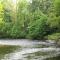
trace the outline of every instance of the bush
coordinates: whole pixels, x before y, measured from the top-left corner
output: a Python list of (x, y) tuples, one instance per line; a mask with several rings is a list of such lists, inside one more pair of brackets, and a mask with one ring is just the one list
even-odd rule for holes
[(55, 40), (56, 41), (60, 39), (60, 33), (53, 33), (55, 34), (48, 35), (48, 40)]
[(28, 32), (29, 30), (28, 35), (27, 37), (33, 39), (43, 39), (43, 38), (47, 33), (47, 23), (46, 25), (47, 17), (45, 16), (40, 16), (40, 19), (38, 19), (35, 21), (31, 23), (30, 24), (28, 28)]
[(5, 34), (3, 33), (4, 31), (3, 29), (5, 24), (3, 21), (1, 22), (0, 20), (0, 37), (1, 37)]
[(1, 30), (1, 34), (2, 32), (1, 37), (4, 38), (9, 38), (10, 36), (11, 31), (10, 33), (10, 31), (12, 27), (12, 24), (10, 23), (5, 23)]
[(52, 34), (58, 32), (60, 32), (60, 16), (58, 17), (57, 18), (54, 14), (54, 16), (48, 18), (47, 23), (49, 26), (49, 33), (47, 34)]
[(17, 24), (19, 25), (14, 24), (13, 27), (12, 27), (10, 32), (12, 32), (10, 34), (11, 38), (25, 38), (25, 33), (21, 26), (22, 25)]

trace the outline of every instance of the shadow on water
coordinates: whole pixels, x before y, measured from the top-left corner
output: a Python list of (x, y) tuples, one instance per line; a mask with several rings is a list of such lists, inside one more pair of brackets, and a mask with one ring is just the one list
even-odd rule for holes
[[(12, 41), (12, 42), (9, 40), (10, 41), (6, 40), (5, 41), (3, 40), (4, 41), (0, 40), (0, 44), (3, 44), (1, 45), (0, 46), (0, 60), (60, 60), (60, 48), (55, 46), (55, 45), (50, 43), (44, 42), (35, 41), (31, 41), (25, 40), (27, 41), (24, 40), (20, 41), (22, 40), (17, 41), (17, 40)], [(3, 45), (4, 44), (6, 45)]]
[(60, 60), (60, 54), (59, 56), (51, 58), (45, 59), (48, 60)]
[(18, 49), (18, 46), (14, 46), (4, 45), (0, 45), (0, 60), (6, 55), (4, 54), (8, 54), (13, 52)]

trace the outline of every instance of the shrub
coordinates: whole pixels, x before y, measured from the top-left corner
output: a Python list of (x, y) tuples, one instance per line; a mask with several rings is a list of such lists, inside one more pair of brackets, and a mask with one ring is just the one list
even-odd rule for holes
[(40, 16), (40, 19), (38, 19), (30, 24), (28, 30), (29, 30), (28, 35), (29, 38), (34, 39), (43, 39), (43, 38), (47, 33), (47, 23), (46, 25), (47, 17), (45, 16)]
[(22, 25), (17, 24), (19, 25), (14, 24), (16, 25), (12, 25), (14, 26), (12, 27), (10, 32), (12, 32), (10, 34), (11, 38), (25, 38), (25, 33), (21, 26)]
[(55, 34), (48, 35), (48, 40), (56, 40), (56, 41), (60, 39), (60, 33), (53, 33)]

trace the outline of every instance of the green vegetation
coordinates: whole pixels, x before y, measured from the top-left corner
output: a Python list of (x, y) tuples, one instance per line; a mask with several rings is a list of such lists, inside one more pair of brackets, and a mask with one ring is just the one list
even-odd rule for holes
[(51, 39), (56, 40), (60, 39), (60, 0), (30, 0), (32, 1), (24, 0), (0, 0), (0, 38), (22, 38), (37, 39)]
[(51, 35), (48, 35), (48, 39), (53, 40), (59, 40), (60, 38), (60, 33), (55, 33)]

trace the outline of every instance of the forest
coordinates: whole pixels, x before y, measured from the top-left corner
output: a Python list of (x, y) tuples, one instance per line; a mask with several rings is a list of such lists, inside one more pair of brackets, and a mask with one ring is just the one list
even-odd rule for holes
[(60, 38), (60, 0), (0, 0), (0, 38), (4, 38), (17, 39), (31, 39), (46, 40), (59, 40)]

